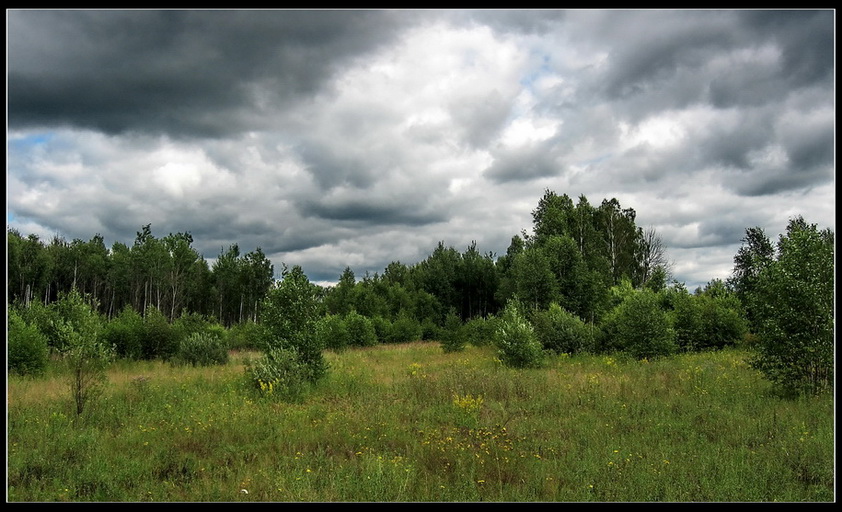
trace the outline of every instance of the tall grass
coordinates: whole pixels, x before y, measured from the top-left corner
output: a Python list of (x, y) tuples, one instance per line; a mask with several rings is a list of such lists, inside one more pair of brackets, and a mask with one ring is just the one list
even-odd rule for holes
[(648, 363), (605, 356), (555, 357), (542, 369), (514, 370), (499, 364), (492, 348), (467, 347), (463, 352), (444, 353), (437, 343), (413, 343), (354, 349), (326, 355), (332, 370), (298, 403), (287, 403), (257, 394), (243, 384), (245, 354), (235, 354), (225, 367), (180, 367), (154, 362), (120, 363), (111, 369), (105, 394), (75, 421), (68, 394), (55, 371), (37, 379), (8, 376), (8, 501), (25, 501), (706, 501), (831, 501), (835, 499), (833, 398), (828, 396), (790, 401), (774, 397), (767, 382), (746, 365), (747, 353), (736, 350), (677, 356)]

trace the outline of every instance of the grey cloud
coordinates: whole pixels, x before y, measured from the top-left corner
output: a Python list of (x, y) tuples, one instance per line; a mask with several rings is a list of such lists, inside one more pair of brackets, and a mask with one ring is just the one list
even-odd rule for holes
[[(412, 18), (379, 11), (10, 11), (9, 16), (8, 87), (10, 127), (72, 125), (116, 133), (128, 131), (168, 132), (172, 135), (220, 136), (254, 127), (272, 109), (294, 102), (298, 95), (312, 95), (345, 61), (387, 42), (398, 27)], [(263, 112), (248, 112), (252, 108)]]
[(450, 106), (450, 112), (456, 122), (462, 128), (463, 137), (471, 147), (484, 147), (498, 135), (509, 115), (512, 107), (512, 99), (505, 97), (496, 89), (483, 96), (466, 96)]
[(502, 148), (493, 152), (494, 162), (482, 172), (486, 178), (498, 184), (520, 181), (527, 181), (559, 175), (561, 170), (549, 143), (531, 144), (522, 148)]
[(440, 209), (436, 210), (427, 205), (421, 197), (406, 198), (407, 191), (397, 191), (394, 197), (372, 197), (366, 194), (360, 193), (358, 197), (327, 197), (302, 201), (299, 205), (301, 213), (306, 216), (314, 216), (346, 225), (387, 226), (396, 225), (419, 226), (441, 222), (447, 219), (447, 211)]

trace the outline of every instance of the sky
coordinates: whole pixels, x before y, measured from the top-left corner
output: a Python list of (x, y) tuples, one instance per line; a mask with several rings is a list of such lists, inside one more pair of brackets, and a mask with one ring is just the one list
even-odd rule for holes
[(746, 227), (761, 227), (774, 242), (794, 215), (835, 232), (835, 10), (700, 10), (7, 10), (7, 227), (43, 238), (88, 239), (100, 233), (109, 247), (116, 242), (131, 245), (143, 225), (150, 224), (154, 236), (190, 231), (194, 248), (210, 262), (235, 242), (243, 254), (260, 247), (277, 269), (299, 264), (314, 283), (334, 283), (347, 265), (359, 276), (382, 271), (392, 260), (412, 265), (428, 257), (440, 241), (463, 252), (474, 240), (482, 253), (504, 254), (513, 236), (532, 229), (532, 212), (546, 189), (578, 199), (583, 194), (594, 207), (611, 197), (635, 211), (637, 226), (655, 229), (664, 242), (675, 279), (691, 288), (729, 276)]

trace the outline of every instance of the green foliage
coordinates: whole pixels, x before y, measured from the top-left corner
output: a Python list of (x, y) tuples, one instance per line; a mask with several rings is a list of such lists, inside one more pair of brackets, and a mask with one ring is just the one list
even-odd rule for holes
[(639, 359), (648, 359), (673, 354), (677, 349), (674, 332), (667, 314), (661, 307), (658, 295), (646, 288), (634, 292), (607, 315), (603, 322), (601, 349), (608, 351), (621, 351)]
[(233, 350), (247, 350), (252, 349), (263, 350), (269, 345), (268, 332), (264, 325), (247, 319), (246, 321), (234, 324), (229, 328), (227, 336), (229, 348)]
[(247, 380), (253, 388), (267, 397), (290, 401), (297, 401), (301, 399), (310, 383), (315, 381), (313, 370), (300, 355), (295, 347), (283, 347), (277, 346), (268, 349), (262, 357), (254, 361), (248, 361), (246, 367)]
[(388, 320), (390, 319), (378, 314), (371, 317), (366, 317), (371, 324), (374, 330), (377, 342), (378, 343), (388, 343), (391, 339), (391, 335), (392, 323)]
[(778, 244), (778, 257), (761, 271), (755, 283), (755, 290), (750, 299), (754, 310), (760, 340), (754, 365), (785, 394), (817, 393), (832, 388), (834, 376), (834, 236), (831, 230), (819, 231), (815, 225), (807, 225), (801, 217), (792, 220)]
[(49, 350), (46, 336), (42, 334), (36, 326), (27, 324), (16, 309), (9, 308), (7, 341), (8, 345), (8, 354), (7, 366), (9, 371), (22, 375), (38, 375), (43, 373), (47, 365)]
[(62, 296), (56, 306), (61, 315), (57, 328), (62, 359), (67, 368), (70, 382), (70, 388), (77, 415), (82, 415), (86, 405), (98, 396), (106, 379), (105, 370), (112, 361), (114, 354), (113, 347), (104, 343), (100, 336), (102, 324), (100, 318), (92, 306), (75, 289), (68, 294)]
[(316, 332), (321, 344), (327, 349), (340, 352), (346, 349), (350, 344), (350, 335), (344, 320), (339, 314), (328, 314), (319, 319), (316, 324)]
[(104, 327), (102, 337), (105, 342), (114, 347), (118, 357), (133, 359), (142, 359), (145, 353), (146, 335), (146, 328), (143, 317), (130, 306), (126, 306), (119, 315), (110, 320)]
[(443, 328), (440, 333), (441, 338), (440, 342), (444, 352), (458, 352), (464, 350), (467, 343), (467, 338), (462, 321), (453, 310), (446, 316)]
[(433, 320), (429, 318), (425, 318), (421, 323), (421, 339), (425, 341), (438, 340), (440, 339), (440, 333), (441, 329)]
[(299, 266), (295, 266), (291, 269), (284, 268), (281, 282), (269, 292), (263, 306), (263, 322), (266, 327), (269, 338), (269, 350), (276, 348), (288, 349), (287, 353), (295, 354), (299, 363), (306, 368), (305, 374), (312, 382), (320, 379), (327, 371), (328, 367), (322, 353), (323, 347), (317, 335), (316, 326), (320, 311), (319, 290), (317, 286), (312, 284)]
[(344, 319), (349, 336), (349, 345), (358, 347), (375, 346), (378, 342), (378, 338), (374, 326), (369, 318), (359, 314), (355, 311), (351, 311)]
[(392, 343), (401, 343), (415, 341), (421, 339), (422, 332), (421, 325), (418, 320), (406, 313), (402, 311), (391, 325), (389, 340)]
[(670, 298), (672, 324), (674, 328), (678, 347), (684, 350), (720, 349), (741, 341), (748, 331), (747, 322), (739, 299), (731, 292), (723, 288), (709, 289), (702, 293), (691, 295), (685, 292), (673, 294)]
[(502, 363), (506, 366), (516, 368), (532, 368), (539, 367), (543, 364), (544, 354), (541, 344), (536, 335), (533, 327), (524, 314), (522, 305), (516, 300), (510, 300), (504, 309), (498, 323), (495, 339), (495, 343), (498, 349), (498, 355)]
[(544, 349), (552, 351), (558, 354), (564, 353), (571, 354), (589, 351), (594, 348), (594, 342), (593, 327), (586, 324), (578, 317), (554, 302), (547, 310), (536, 312), (533, 316), (532, 321), (536, 335)]
[(494, 343), (494, 339), (497, 328), (498, 317), (491, 315), (486, 317), (475, 317), (469, 320), (464, 326), (465, 336), (467, 343), (477, 347), (486, 346)]
[(142, 349), (142, 358), (149, 360), (159, 358), (165, 360), (171, 358), (177, 349), (178, 341), (177, 333), (173, 330), (172, 326), (163, 313), (153, 306), (150, 306), (146, 311), (144, 319), (144, 333)]
[(38, 302), (31, 302), (28, 307), (17, 307), (15, 308), (21, 318), (26, 324), (34, 327), (45, 336), (49, 348), (55, 349), (59, 341), (57, 330), (57, 326), (60, 320), (59, 315), (54, 305), (46, 306)]
[(223, 337), (216, 333), (209, 331), (198, 331), (190, 334), (179, 341), (177, 350), (170, 361), (177, 365), (203, 366), (222, 365), (227, 364), (229, 360), (228, 348)]

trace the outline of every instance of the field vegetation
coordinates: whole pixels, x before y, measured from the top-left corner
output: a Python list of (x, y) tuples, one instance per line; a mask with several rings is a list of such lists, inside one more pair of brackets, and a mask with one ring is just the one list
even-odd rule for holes
[(325, 353), (331, 371), (309, 389), (305, 400), (289, 401), (246, 385), (245, 368), (260, 352), (235, 352), (224, 366), (171, 365), (160, 361), (120, 361), (107, 371), (108, 386), (80, 417), (67, 397), (64, 370), (51, 370), (39, 378), (10, 376), (8, 384), (8, 501), (754, 501), (821, 502), (835, 499), (833, 397), (827, 394), (787, 400), (772, 393), (772, 385), (748, 364), (749, 353), (739, 348), (680, 355), (652, 361), (605, 355), (550, 356), (541, 369), (515, 369), (502, 365), (491, 346), (469, 346), (460, 352), (444, 352), (436, 342), (413, 342)]

